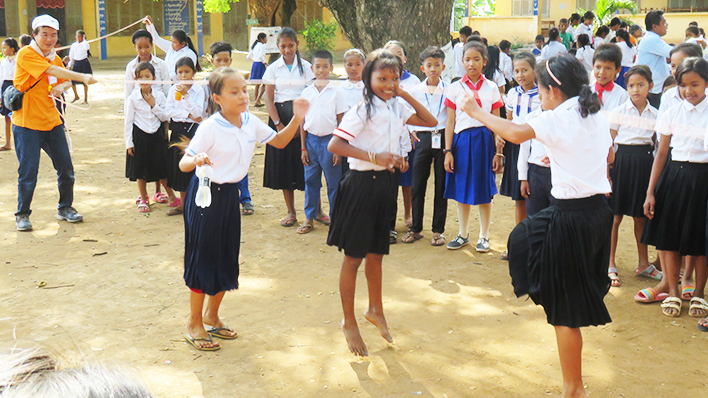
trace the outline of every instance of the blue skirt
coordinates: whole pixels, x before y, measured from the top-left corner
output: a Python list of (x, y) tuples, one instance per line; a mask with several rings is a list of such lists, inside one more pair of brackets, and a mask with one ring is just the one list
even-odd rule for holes
[(399, 186), (404, 187), (411, 187), (413, 179), (413, 167), (415, 155), (415, 148), (408, 153), (409, 160), (408, 161), (409, 167), (405, 173), (400, 173)]
[(261, 62), (253, 62), (250, 77), (251, 82), (258, 84), (260, 84), (260, 80), (261, 80), (265, 72), (266, 68), (265, 64)]
[(4, 106), (4, 93), (6, 89), (13, 85), (13, 81), (11, 80), (5, 80), (2, 84), (0, 91), (0, 115), (5, 116), (9, 115), (11, 112), (9, 109)]
[(454, 173), (447, 173), (446, 187), (444, 197), (464, 204), (475, 205), (490, 203), (494, 195), (498, 192), (496, 187), (495, 174), (492, 168), (492, 163), (495, 153), (494, 140), (490, 131), (485, 127), (473, 127), (454, 135), (451, 149), (454, 159)]
[(622, 66), (618, 77), (615, 81), (615, 83), (619, 85), (626, 90), (626, 86), (625, 75), (630, 68), (631, 67)]

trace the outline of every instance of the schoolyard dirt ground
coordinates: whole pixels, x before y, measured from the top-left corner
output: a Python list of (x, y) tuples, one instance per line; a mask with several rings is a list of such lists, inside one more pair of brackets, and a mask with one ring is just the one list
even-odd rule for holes
[[(14, 152), (0, 152), (0, 343), (6, 347), (43, 347), (56, 353), (65, 365), (101, 361), (137, 370), (158, 397), (533, 397), (560, 396), (562, 385), (553, 328), (546, 323), (543, 311), (528, 300), (514, 298), (506, 263), (499, 258), (513, 224), (513, 203), (507, 198), (496, 196), (491, 234), (492, 254), (478, 254), (471, 248), (454, 252), (429, 246), (432, 202), (426, 204), (426, 238), (411, 245), (398, 243), (384, 261), (384, 306), (395, 344), (388, 345), (362, 316), (358, 321), (371, 356), (362, 360), (349, 353), (339, 326), (341, 318), (338, 278), (342, 255), (325, 244), (327, 228), (319, 225), (304, 237), (278, 224), (285, 211), (281, 193), (262, 188), (264, 147), (258, 146), (250, 173), (250, 187), (257, 214), (242, 219), (240, 290), (226, 294), (220, 316), (240, 334), (236, 341), (221, 341), (222, 350), (214, 353), (198, 352), (183, 341), (188, 310), (188, 291), (182, 280), (183, 236), (182, 217), (166, 217), (167, 205), (154, 205), (148, 215), (139, 214), (135, 209), (136, 186), (125, 178), (122, 110), (123, 68), (97, 71), (99, 83), (91, 87), (91, 110), (68, 109), (76, 174), (75, 207), (86, 217), (84, 223), (73, 225), (55, 221), (57, 194), (55, 175), (48, 157), (43, 154), (31, 220), (35, 230), (28, 234), (15, 232), (17, 161)], [(708, 333), (701, 333), (684, 309), (680, 319), (661, 316), (659, 304), (639, 305), (631, 299), (638, 289), (654, 284), (633, 275), (636, 259), (631, 222), (623, 223), (618, 261), (624, 284), (611, 290), (605, 301), (615, 322), (606, 326), (584, 329), (584, 379), (592, 397), (668, 397), (703, 396), (707, 390), (706, 358)], [(366, 282), (361, 270), (356, 304), (359, 315), (366, 309)], [(457, 233), (456, 206), (450, 202), (446, 235), (450, 240)], [(298, 191), (295, 203), (302, 210), (304, 195)], [(397, 228), (402, 236), (405, 228), (401, 218)], [(479, 232), (474, 221), (472, 237)]]

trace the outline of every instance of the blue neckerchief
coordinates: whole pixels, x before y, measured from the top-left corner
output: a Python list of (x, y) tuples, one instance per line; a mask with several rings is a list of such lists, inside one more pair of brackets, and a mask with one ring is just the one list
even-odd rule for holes
[(537, 86), (531, 89), (527, 92), (525, 92), (522, 86), (516, 86), (516, 90), (518, 93), (516, 108), (516, 116), (520, 116), (520, 105), (522, 94), (525, 93), (529, 96), (527, 115), (532, 112), (531, 106), (532, 102), (532, 98), (538, 94), (538, 88)]
[(410, 71), (404, 70), (401, 76), (401, 81), (404, 80), (408, 79), (411, 75)]

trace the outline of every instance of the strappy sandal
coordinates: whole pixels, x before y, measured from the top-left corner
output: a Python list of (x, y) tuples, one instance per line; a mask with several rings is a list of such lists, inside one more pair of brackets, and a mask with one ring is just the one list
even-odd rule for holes
[(402, 243), (411, 244), (419, 240), (424, 238), (423, 234), (421, 233), (416, 233), (409, 231), (401, 240)]
[(695, 286), (691, 284), (686, 284), (682, 289), (681, 294), (681, 298), (685, 301), (690, 301), (693, 297), (693, 295), (695, 291)]
[(608, 275), (611, 280), (611, 286), (614, 287), (620, 287), (621, 285), (621, 281), (618, 274), (618, 269), (615, 267), (609, 267), (608, 270)]
[(296, 231), (299, 234), (306, 234), (310, 232), (314, 229), (314, 226), (306, 223), (299, 226)]
[(661, 271), (657, 270), (653, 264), (650, 264), (644, 271), (638, 272), (638, 270), (635, 270), (636, 275), (640, 277), (643, 277), (655, 280), (661, 281), (663, 277), (663, 273)]
[[(708, 303), (705, 299), (697, 297), (693, 297), (690, 301), (689, 316), (697, 318), (705, 318), (708, 314)], [(702, 312), (695, 312), (700, 311)]]
[[(668, 297), (661, 303), (662, 312), (665, 316), (672, 317), (680, 317), (682, 303), (681, 299), (677, 297)], [(675, 310), (675, 313), (670, 312), (667, 310)]]
[(143, 213), (148, 213), (150, 212), (150, 208), (147, 200), (140, 200), (138, 204), (137, 203), (137, 208), (138, 212)]
[(164, 204), (169, 202), (169, 197), (165, 194), (161, 192), (156, 192), (152, 197), (152, 199), (154, 202)]
[(319, 222), (326, 226), (328, 226), (331, 224), (331, 220), (329, 216), (325, 215), (323, 215), (315, 218), (315, 221)]
[(397, 236), (397, 232), (395, 231), (390, 231), (389, 240), (389, 244), (396, 244), (398, 241)]
[(250, 202), (248, 202), (243, 205), (242, 214), (243, 216), (253, 215), (255, 211), (255, 209), (252, 203)]
[(281, 226), (286, 227), (292, 227), (297, 222), (297, 218), (296, 217), (292, 215), (288, 215), (283, 219), (281, 221)]
[(431, 246), (441, 246), (445, 245), (446, 241), (445, 235), (441, 234), (436, 237), (435, 235), (431, 240)]

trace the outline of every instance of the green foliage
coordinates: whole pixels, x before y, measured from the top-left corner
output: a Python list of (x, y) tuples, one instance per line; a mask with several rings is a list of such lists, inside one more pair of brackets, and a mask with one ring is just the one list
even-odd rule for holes
[(313, 19), (309, 21), (305, 21), (305, 29), (300, 32), (303, 35), (309, 55), (312, 56), (317, 50), (326, 50), (331, 52), (334, 49), (335, 45), (337, 30), (339, 27), (336, 21), (333, 21), (327, 24), (318, 19)]
[(454, 20), (454, 26), (455, 32), (462, 28), (462, 20), (465, 16), (467, 0), (454, 0), (453, 6)]
[(490, 16), (495, 15), (496, 3), (497, 0), (475, 0), (473, 4), (472, 3), (471, 15), (480, 16)]
[[(596, 16), (592, 26), (598, 27), (604, 25), (609, 25), (609, 24), (613, 17), (617, 16), (628, 21), (629, 19), (616, 14), (617, 11), (624, 10), (630, 11), (634, 16), (638, 11), (638, 6), (634, 0), (597, 0), (594, 12)], [(582, 15), (587, 11), (579, 8), (577, 12)]]
[[(231, 3), (239, 2), (241, 0), (203, 0), (203, 8), (204, 12), (211, 13), (225, 13), (231, 10), (230, 2)], [(155, 1), (160, 1), (158, 0), (152, 0)]]
[(510, 41), (512, 42), (510, 49), (513, 51), (520, 49), (524, 47), (524, 44), (520, 42), (519, 37), (517, 36), (512, 36)]

